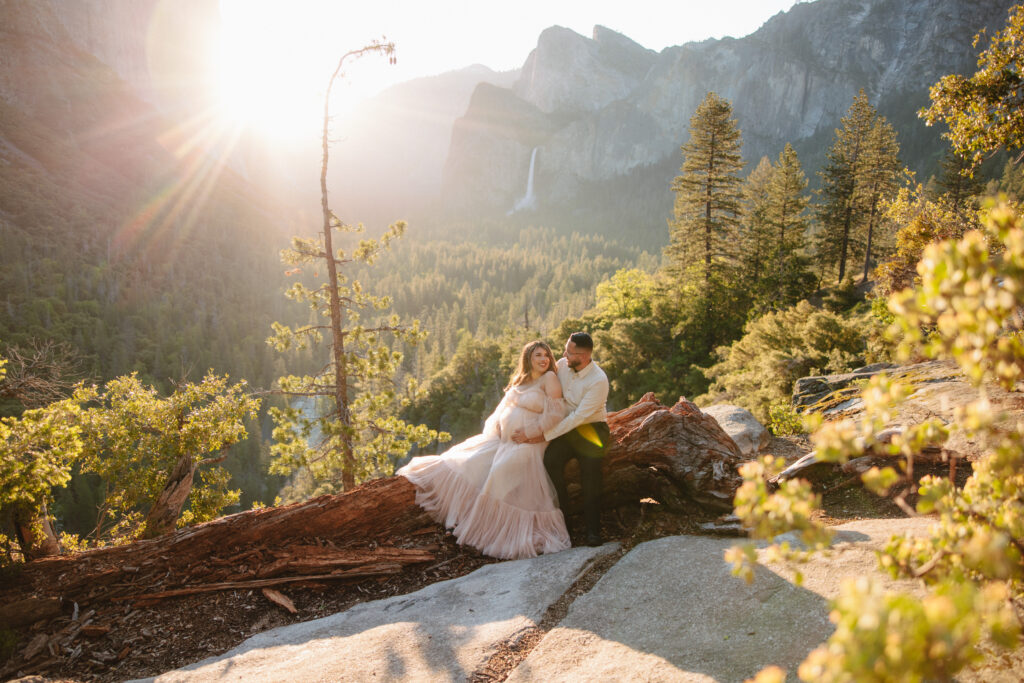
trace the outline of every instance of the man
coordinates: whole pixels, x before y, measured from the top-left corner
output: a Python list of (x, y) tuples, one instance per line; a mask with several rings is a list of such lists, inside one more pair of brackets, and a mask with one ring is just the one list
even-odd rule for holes
[[(554, 484), (560, 505), (564, 510), (568, 502), (568, 496), (564, 470), (570, 460), (577, 459), (580, 468), (587, 544), (591, 546), (601, 545), (600, 506), (603, 456), (610, 437), (605, 408), (609, 387), (607, 376), (592, 359), (593, 341), (589, 334), (577, 331), (568, 337), (562, 358), (556, 363), (556, 370), (570, 413), (558, 424), (534, 440), (549, 440), (544, 459), (545, 467)], [(529, 441), (519, 429), (510, 437), (517, 442)]]

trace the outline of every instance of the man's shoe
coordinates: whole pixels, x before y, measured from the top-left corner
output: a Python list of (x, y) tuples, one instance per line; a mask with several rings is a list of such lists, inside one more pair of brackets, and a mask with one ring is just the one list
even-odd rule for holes
[(592, 533), (588, 533), (586, 540), (588, 546), (593, 547), (597, 547), (603, 545), (603, 541), (600, 533), (594, 532)]

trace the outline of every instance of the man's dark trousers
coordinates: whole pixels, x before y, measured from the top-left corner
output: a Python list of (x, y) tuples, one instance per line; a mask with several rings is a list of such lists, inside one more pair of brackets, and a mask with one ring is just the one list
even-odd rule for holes
[(588, 536), (599, 536), (601, 528), (600, 521), (600, 498), (602, 483), (602, 469), (604, 452), (610, 439), (610, 432), (606, 421), (581, 425), (567, 433), (556, 438), (549, 443), (544, 453), (544, 465), (555, 487), (560, 507), (564, 512), (568, 503), (568, 494), (564, 471), (566, 466), (571, 459), (577, 459), (580, 466), (585, 525)]

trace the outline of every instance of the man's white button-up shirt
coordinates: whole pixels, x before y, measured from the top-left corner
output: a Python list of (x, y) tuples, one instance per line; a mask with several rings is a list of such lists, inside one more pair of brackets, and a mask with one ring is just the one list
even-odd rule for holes
[(557, 361), (556, 372), (561, 384), (564, 397), (569, 409), (568, 415), (560, 422), (543, 435), (548, 442), (568, 432), (582, 424), (607, 421), (606, 404), (609, 388), (609, 382), (603, 370), (593, 361), (579, 372), (570, 369), (564, 356)]

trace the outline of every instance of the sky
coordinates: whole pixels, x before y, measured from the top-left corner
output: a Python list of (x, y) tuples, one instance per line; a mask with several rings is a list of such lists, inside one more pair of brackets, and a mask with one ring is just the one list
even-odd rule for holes
[(521, 67), (544, 29), (557, 24), (589, 37), (596, 23), (608, 27), (655, 51), (688, 42), (727, 36), (741, 37), (754, 31), (769, 18), (803, 0), (517, 0), (500, 4), (475, 0), (383, 0), (354, 3), (337, 0), (220, 0), (222, 27), (220, 63), (226, 107), (270, 131), (287, 128), (301, 112), (315, 111), (340, 54), (383, 37), (395, 43), (397, 63), (391, 66), (381, 57), (368, 57), (348, 65), (340, 97), (351, 105), (395, 83), (480, 64), (502, 71)]

